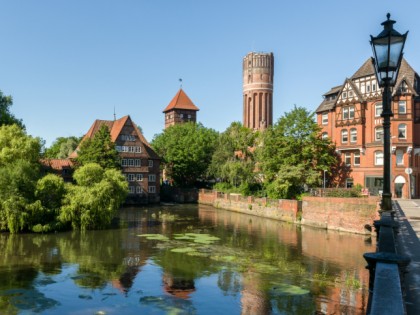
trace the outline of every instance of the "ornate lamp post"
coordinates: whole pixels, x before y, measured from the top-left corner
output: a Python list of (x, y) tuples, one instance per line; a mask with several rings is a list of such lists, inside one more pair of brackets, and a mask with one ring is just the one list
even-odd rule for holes
[(386, 21), (382, 23), (384, 30), (376, 37), (371, 36), (371, 43), (374, 55), (376, 76), (378, 81), (379, 86), (383, 88), (383, 108), (381, 116), (383, 119), (384, 145), (383, 189), (381, 207), (381, 211), (388, 211), (392, 210), (390, 183), (390, 128), (391, 124), (390, 120), (393, 115), (391, 104), (391, 88), (395, 85), (399, 70), (403, 54), (403, 50), (408, 31), (404, 34), (401, 34), (392, 28), (395, 21), (391, 20), (388, 12)]

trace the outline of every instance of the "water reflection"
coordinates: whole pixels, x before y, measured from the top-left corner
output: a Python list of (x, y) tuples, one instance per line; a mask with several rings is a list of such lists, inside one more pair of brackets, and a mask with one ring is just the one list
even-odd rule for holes
[(233, 313), (238, 314), (292, 314), (331, 313), (362, 314), (366, 306), (368, 275), (364, 268), (362, 253), (374, 250), (374, 245), (362, 236), (327, 232), (220, 210), (205, 206), (188, 205), (184, 206), (145, 208), (125, 208), (120, 211), (120, 228), (102, 231), (73, 232), (50, 235), (16, 235), (0, 234), (0, 314), (18, 314), (26, 310), (48, 314), (82, 313), (87, 310), (92, 314), (99, 311), (111, 314), (136, 314), (140, 312), (195, 314)]

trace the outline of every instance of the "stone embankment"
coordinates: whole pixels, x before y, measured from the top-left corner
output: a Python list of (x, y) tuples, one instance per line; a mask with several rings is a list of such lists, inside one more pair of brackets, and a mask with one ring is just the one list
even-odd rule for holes
[(219, 208), (262, 217), (284, 221), (292, 223), (313, 226), (326, 229), (362, 234), (371, 234), (374, 220), (378, 219), (378, 197), (350, 198), (312, 197), (304, 197), (302, 201), (294, 200), (274, 200), (266, 198), (244, 197), (239, 194), (225, 194), (220, 192), (208, 190), (199, 190), (198, 202), (202, 204), (207, 204)]

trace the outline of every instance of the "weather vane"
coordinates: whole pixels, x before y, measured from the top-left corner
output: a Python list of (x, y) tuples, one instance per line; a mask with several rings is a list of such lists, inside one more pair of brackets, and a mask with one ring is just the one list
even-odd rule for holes
[(179, 78), (180, 86), (181, 90), (182, 88), (182, 78)]

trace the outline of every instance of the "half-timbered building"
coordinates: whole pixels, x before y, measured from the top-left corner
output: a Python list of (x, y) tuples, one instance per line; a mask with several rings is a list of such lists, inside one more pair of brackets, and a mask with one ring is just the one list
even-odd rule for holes
[[(322, 127), (322, 137), (329, 137), (336, 145), (337, 152), (345, 163), (352, 168), (350, 174), (343, 184), (346, 188), (358, 184), (369, 189), (371, 194), (381, 194), (383, 179), (383, 164), (384, 154), (383, 150), (382, 103), (382, 91), (376, 79), (373, 59), (369, 58), (356, 72), (353, 76), (345, 79), (342, 85), (334, 87), (323, 95), (324, 99), (316, 111), (318, 124)], [(394, 115), (391, 121), (391, 188), (394, 198), (420, 197), (420, 77), (403, 58), (395, 87), (392, 92), (391, 104)]]

